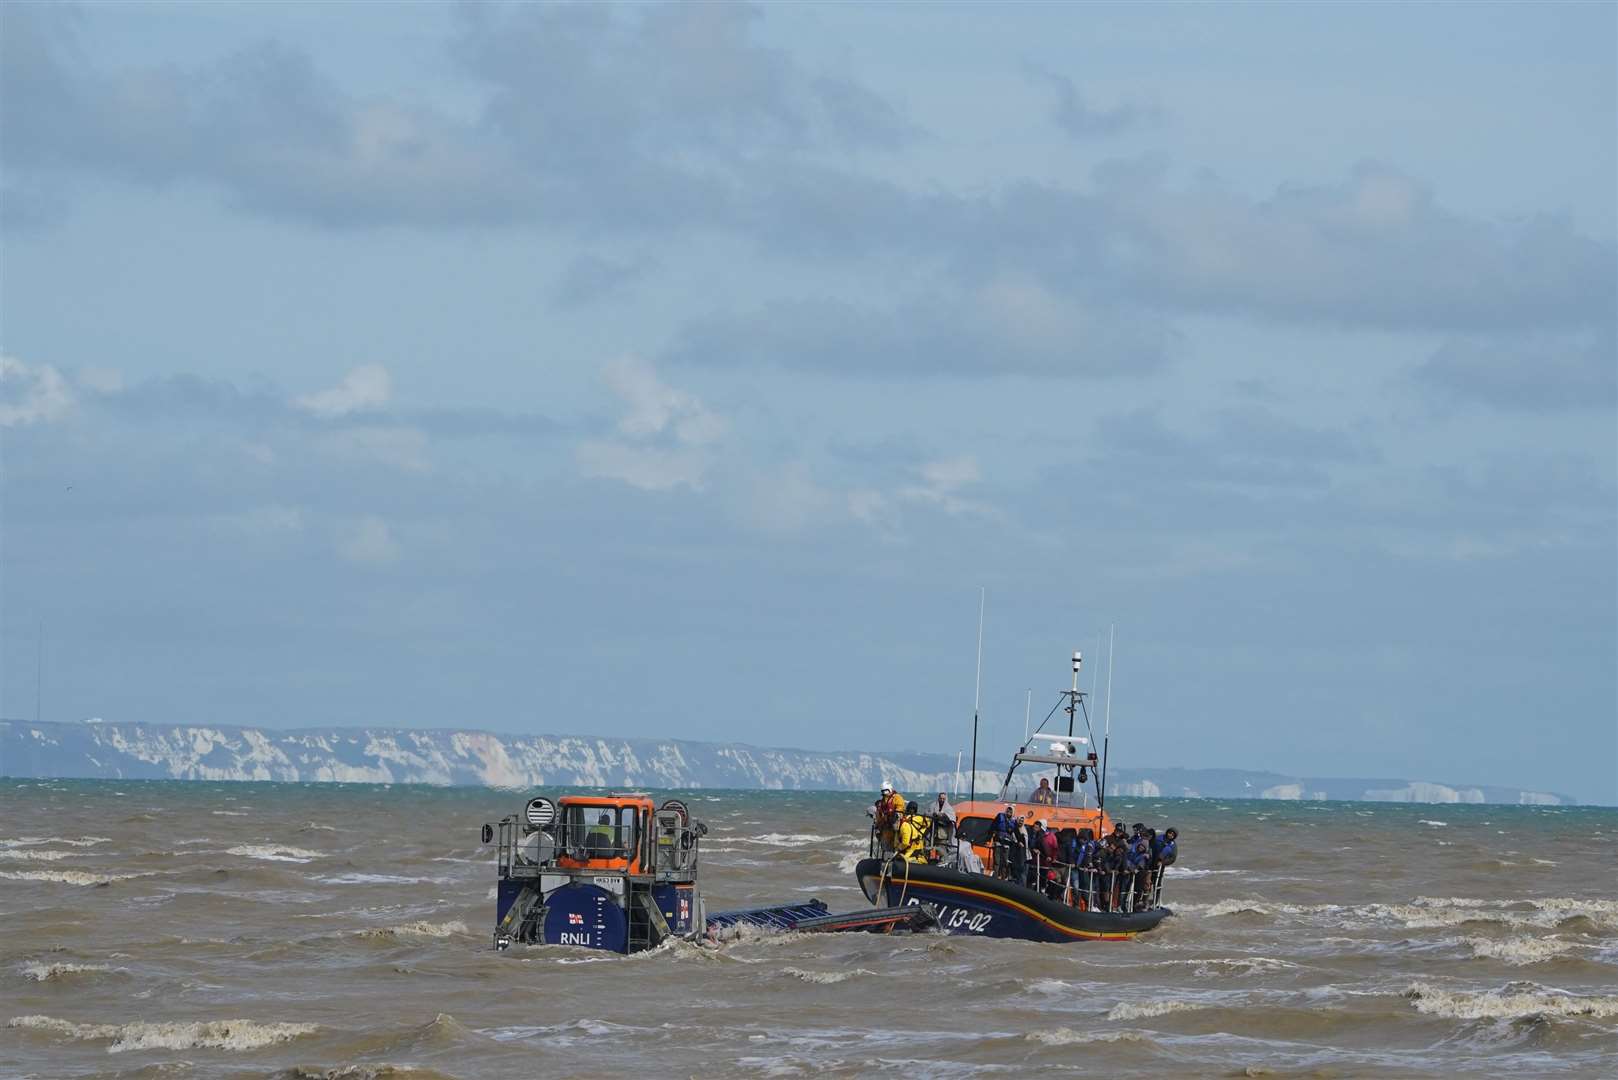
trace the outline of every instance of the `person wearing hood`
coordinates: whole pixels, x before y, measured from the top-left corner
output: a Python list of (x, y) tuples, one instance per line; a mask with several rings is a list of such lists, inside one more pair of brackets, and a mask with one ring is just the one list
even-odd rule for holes
[(1043, 868), (1042, 879), (1036, 886), (1049, 895), (1054, 887), (1059, 887), (1060, 880), (1058, 870), (1060, 859), (1061, 839), (1058, 832), (1050, 828), (1047, 821), (1041, 820), (1038, 824), (1040, 829), (1039, 850)]
[(1018, 839), (1018, 821), (1013, 804), (1007, 804), (1001, 812), (997, 813), (993, 821), (993, 870), (996, 877), (1013, 880), (1020, 880), (1021, 870), (1021, 846)]
[(941, 838), (941, 842), (949, 842), (953, 837), (957, 823), (957, 814), (944, 792), (938, 792), (937, 801), (931, 809), (930, 813), (937, 835)]

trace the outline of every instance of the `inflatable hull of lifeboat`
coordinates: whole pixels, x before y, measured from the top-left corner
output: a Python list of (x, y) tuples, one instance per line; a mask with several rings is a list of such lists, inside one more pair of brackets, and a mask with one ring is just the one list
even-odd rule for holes
[(884, 861), (869, 857), (858, 864), (854, 872), (867, 899), (887, 907), (923, 903), (935, 908), (941, 930), (954, 934), (1054, 942), (1094, 940), (1127, 940), (1158, 925), (1171, 911), (1161, 907), (1134, 913), (1088, 912), (1048, 898), (1034, 890), (1010, 882), (923, 863), (906, 863), (895, 858), (888, 866), (888, 876), (884, 877)]

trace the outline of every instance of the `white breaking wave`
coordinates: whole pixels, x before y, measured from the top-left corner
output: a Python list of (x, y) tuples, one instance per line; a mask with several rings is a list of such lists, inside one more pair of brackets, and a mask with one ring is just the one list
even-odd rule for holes
[(1210, 905), (1190, 904), (1176, 904), (1176, 910), (1185, 914), (1199, 914), (1210, 917), (1244, 914), (1259, 914), (1272, 916), (1280, 914), (1295, 915), (1335, 914), (1345, 910), (1342, 905), (1328, 904), (1301, 905), (1245, 899), (1226, 899)]
[(781, 969), (783, 973), (806, 982), (818, 984), (837, 984), (857, 976), (878, 974), (862, 968), (833, 972), (823, 972), (809, 971), (792, 967), (785, 967)]
[(1191, 966), (1196, 975), (1206, 977), (1221, 977), (1266, 974), (1297, 968), (1297, 964), (1282, 960), (1259, 956), (1249, 957), (1217, 958), (1175, 960), (1162, 962), (1171, 966)]
[(76, 870), (22, 870), (16, 871), (0, 870), (0, 878), (57, 883), (81, 886), (97, 886), (149, 876), (143, 873), (107, 874)]
[(453, 878), (412, 876), (350, 872), (314, 879), (323, 884), (341, 885), (390, 884), (443, 884), (453, 882)]
[(793, 834), (769, 833), (754, 837), (741, 836), (733, 838), (742, 842), (783, 847), (800, 847), (815, 843), (827, 842), (838, 838), (838, 837), (799, 833)]
[(1527, 938), (1523, 937), (1499, 939), (1467, 936), (1453, 942), (1468, 947), (1475, 958), (1498, 960), (1508, 964), (1519, 966), (1545, 962), (1565, 955), (1576, 947), (1575, 943), (1554, 938)]
[(225, 816), (240, 817), (251, 816), (249, 812), (243, 811), (219, 810), (212, 810), (211, 813), (215, 816)]
[(1419, 819), (1418, 823), (1434, 827), (1447, 827), (1448, 823), (1446, 822), (1434, 820)]
[(66, 858), (83, 856), (80, 852), (51, 850), (45, 849), (0, 849), (0, 859), (40, 861), (56, 861)]
[(35, 961), (21, 965), (20, 970), (24, 977), (32, 981), (43, 982), (83, 974), (110, 973), (116, 969), (106, 965), (92, 964), (82, 964), (67, 962), (47, 963)]
[(370, 928), (358, 931), (359, 936), (373, 938), (419, 937), (430, 938), (447, 938), (456, 934), (468, 934), (469, 930), (465, 923), (459, 920), (455, 920), (439, 923), (418, 920), (410, 923), (385, 927)]
[(1248, 914), (1271, 916), (1330, 916), (1333, 925), (1374, 925), (1395, 922), (1407, 929), (1428, 929), (1450, 927), (1469, 922), (1493, 922), (1509, 927), (1549, 928), (1570, 917), (1583, 916), (1607, 927), (1618, 927), (1618, 900), (1598, 899), (1546, 898), (1513, 900), (1457, 897), (1443, 898), (1419, 897), (1407, 904), (1371, 903), (1357, 906), (1330, 904), (1291, 904), (1242, 898), (1225, 899), (1210, 905), (1187, 903), (1174, 905), (1181, 914), (1214, 917)]
[(253, 1050), (313, 1033), (319, 1028), (311, 1023), (260, 1022), (246, 1019), (201, 1021), (135, 1022), (123, 1024), (84, 1024), (41, 1015), (14, 1017), (7, 1027), (38, 1030), (89, 1041), (110, 1040), (109, 1053), (144, 1050), (183, 1050), (198, 1049)]
[(305, 863), (317, 858), (325, 857), (323, 852), (289, 846), (268, 844), (251, 844), (232, 847), (226, 850), (227, 854), (264, 860)]
[(1166, 868), (1167, 876), (1193, 878), (1214, 875), (1241, 875), (1247, 872), (1239, 869), (1193, 869), (1176, 866), (1170, 866)]
[(31, 846), (47, 844), (60, 844), (77, 847), (91, 846), (101, 843), (110, 842), (111, 838), (92, 836), (85, 836), (77, 838), (43, 837), (23, 837), (12, 839), (0, 839), (0, 847), (11, 848), (22, 846)]
[(1413, 1002), (1418, 1012), (1450, 1019), (1513, 1019), (1537, 1016), (1610, 1018), (1618, 1017), (1618, 996), (1581, 996), (1526, 984), (1517, 984), (1503, 989), (1480, 992), (1449, 990), (1423, 983), (1413, 983), (1403, 995)]
[(1122, 1021), (1151, 1018), (1177, 1012), (1198, 1010), (1210, 1007), (1207, 1003), (1177, 1000), (1160, 1000), (1140, 1003), (1121, 1003), (1115, 1006), (1108, 1012), (1106, 1019), (1110, 1021)]

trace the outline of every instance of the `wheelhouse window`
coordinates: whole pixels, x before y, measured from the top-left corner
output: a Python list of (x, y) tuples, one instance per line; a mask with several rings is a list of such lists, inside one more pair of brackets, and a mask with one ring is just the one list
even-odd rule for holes
[(990, 844), (993, 831), (993, 823), (991, 819), (980, 817), (964, 817), (959, 820), (957, 832), (960, 840), (964, 842), (980, 846)]

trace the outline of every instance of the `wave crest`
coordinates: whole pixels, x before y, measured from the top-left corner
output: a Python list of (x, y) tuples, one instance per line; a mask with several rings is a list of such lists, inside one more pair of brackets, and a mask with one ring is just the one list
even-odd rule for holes
[(202, 1021), (135, 1022), (121, 1024), (84, 1024), (42, 1015), (14, 1017), (7, 1026), (11, 1028), (31, 1029), (87, 1041), (111, 1040), (108, 1053), (142, 1050), (220, 1049), (237, 1051), (254, 1050), (314, 1033), (319, 1026), (312, 1023), (264, 1022), (243, 1019)]
[(1126, 1002), (1116, 1005), (1108, 1012), (1106, 1019), (1110, 1021), (1123, 1021), (1152, 1018), (1178, 1012), (1198, 1010), (1210, 1007), (1206, 1003), (1170, 999), (1135, 1003)]
[(227, 854), (264, 860), (303, 863), (325, 856), (322, 852), (285, 845), (265, 844), (240, 845), (226, 849)]
[(1531, 1017), (1587, 1017), (1603, 1019), (1618, 1017), (1618, 996), (1582, 996), (1529, 984), (1511, 984), (1499, 990), (1481, 991), (1450, 990), (1419, 982), (1408, 987), (1403, 996), (1411, 1001), (1419, 1013), (1457, 1020), (1494, 1019), (1515, 1019)]
[(463, 921), (455, 920), (439, 923), (435, 923), (424, 920), (419, 920), (412, 922), (393, 926), (369, 928), (357, 931), (358, 937), (374, 939), (420, 938), (442, 939), (456, 935), (469, 933), (468, 927)]

